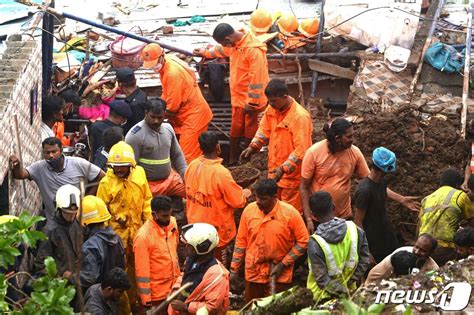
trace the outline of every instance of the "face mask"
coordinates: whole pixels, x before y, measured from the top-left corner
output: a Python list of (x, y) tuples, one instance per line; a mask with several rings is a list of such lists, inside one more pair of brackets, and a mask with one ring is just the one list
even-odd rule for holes
[(153, 69), (155, 73), (159, 73), (162, 69), (163, 68), (163, 64), (159, 62)]
[(54, 159), (46, 160), (46, 161), (50, 167), (54, 169), (58, 169), (61, 164), (63, 160), (64, 156), (61, 154), (58, 158)]

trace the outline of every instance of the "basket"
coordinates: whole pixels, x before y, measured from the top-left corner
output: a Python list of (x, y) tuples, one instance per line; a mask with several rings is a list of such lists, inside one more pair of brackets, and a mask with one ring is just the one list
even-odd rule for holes
[[(234, 167), (229, 167), (229, 169), (233, 177), (237, 184), (243, 188), (246, 188), (253, 184), (259, 177), (261, 173), (258, 169), (252, 167), (246, 166), (236, 166)], [(243, 174), (247, 175), (244, 177), (241, 175)]]
[[(121, 35), (116, 38), (109, 46), (112, 56), (112, 66), (116, 69), (124, 67), (128, 67), (134, 70), (138, 69), (143, 63), (143, 61), (141, 58), (141, 53), (143, 49), (146, 45), (146, 43), (143, 43), (134, 47), (130, 49), (124, 49), (124, 42), (127, 40), (131, 41), (133, 40), (126, 37)], [(134, 40), (138, 43), (139, 41)]]

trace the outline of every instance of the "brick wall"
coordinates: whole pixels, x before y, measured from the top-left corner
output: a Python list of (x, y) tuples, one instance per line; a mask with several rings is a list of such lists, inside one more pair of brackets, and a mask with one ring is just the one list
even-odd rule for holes
[[(8, 159), (11, 154), (19, 155), (20, 148), (22, 155), (22, 161), (25, 167), (42, 158), (40, 133), (41, 115), (42, 57), (40, 40), (35, 40), (30, 37), (21, 39), (17, 36), (16, 41), (11, 39), (7, 40), (7, 47), (0, 60), (0, 168), (0, 183), (3, 182), (9, 166)], [(18, 181), (9, 176), (9, 194), (10, 214), (17, 214), (23, 210), (27, 210), (36, 213), (40, 207), (41, 203), (40, 194), (36, 184), (27, 180), (23, 181)]]

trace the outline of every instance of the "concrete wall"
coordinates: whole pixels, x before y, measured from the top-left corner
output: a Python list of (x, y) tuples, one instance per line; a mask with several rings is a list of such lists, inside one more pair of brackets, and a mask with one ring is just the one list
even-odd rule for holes
[[(41, 115), (42, 58), (41, 41), (36, 41), (29, 37), (22, 37), (15, 41), (10, 38), (7, 42), (7, 47), (0, 60), (0, 183), (2, 183), (9, 169), (8, 159), (11, 154), (20, 155), (20, 149), (22, 154), (22, 161), (25, 167), (42, 158), (40, 133)], [(40, 194), (36, 184), (27, 180), (23, 181), (18, 181), (9, 176), (9, 214), (17, 214), (25, 210), (36, 213), (40, 209), (41, 203)]]

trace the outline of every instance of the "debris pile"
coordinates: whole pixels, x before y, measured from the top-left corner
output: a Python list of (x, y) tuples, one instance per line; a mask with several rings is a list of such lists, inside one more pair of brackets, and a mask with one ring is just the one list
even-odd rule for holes
[[(467, 142), (460, 137), (459, 119), (449, 119), (445, 116), (432, 116), (428, 119), (411, 107), (405, 107), (393, 113), (384, 113), (384, 115), (364, 114), (362, 123), (354, 125), (356, 136), (356, 144), (361, 150), (370, 164), (372, 150), (379, 146), (384, 146), (396, 153), (397, 157), (397, 172), (387, 176), (388, 186), (400, 194), (420, 197), (420, 200), (438, 188), (439, 177), (443, 171), (451, 167), (462, 173), (465, 165), (468, 147)], [(406, 242), (414, 241), (417, 219), (417, 215), (395, 203), (389, 203), (389, 216), (395, 229), (400, 233), (399, 238)]]

